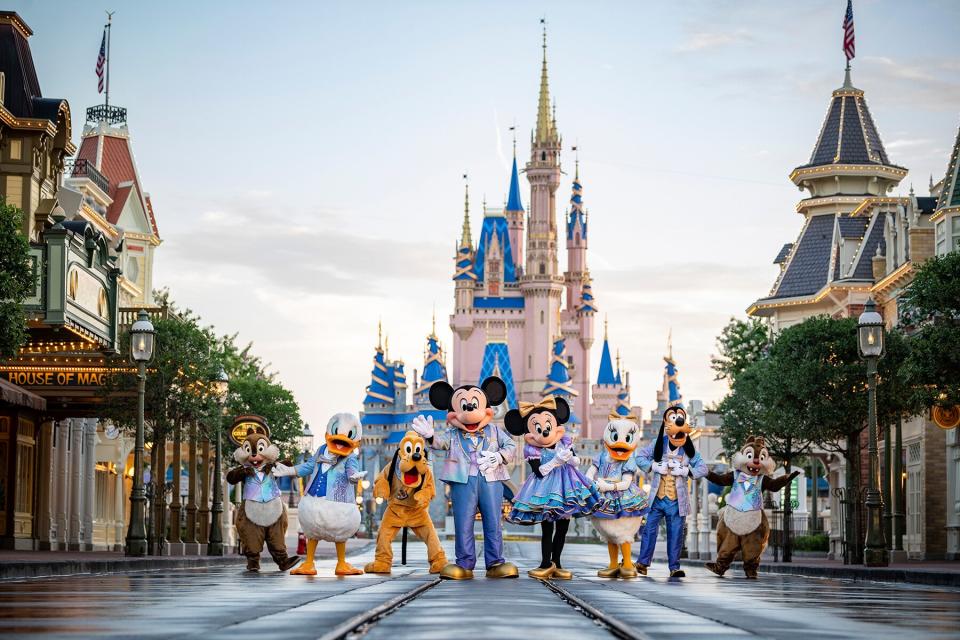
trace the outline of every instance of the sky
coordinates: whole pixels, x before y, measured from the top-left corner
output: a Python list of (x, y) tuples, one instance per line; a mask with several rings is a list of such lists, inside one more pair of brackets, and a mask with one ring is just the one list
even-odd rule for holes
[[(564, 146), (559, 204), (569, 201), (574, 145), (579, 146), (580, 172), (591, 223), (588, 262), (599, 309), (596, 334), (608, 316), (610, 342), (631, 374), (633, 403), (654, 407), (670, 330), (684, 398), (715, 402), (727, 392), (708, 366), (717, 335), (728, 320), (768, 293), (778, 269), (771, 263), (782, 244), (795, 240), (803, 220), (794, 208), (802, 195), (787, 177), (791, 169), (808, 161), (831, 95), (843, 81), (842, 22), (846, 0), (645, 3), (519, 2), (112, 2), (102, 9), (115, 10), (111, 62), (111, 103), (125, 106), (142, 183), (152, 198), (163, 243), (156, 254), (154, 281), (222, 333), (239, 333), (294, 392), (306, 421), (322, 426), (335, 411), (359, 411), (370, 374), (379, 318), (389, 338), (390, 355), (419, 370), (434, 308), (441, 342), (452, 344), (447, 319), (453, 308), (453, 254), (463, 215), (463, 173), (469, 174), (474, 239), (479, 236), (482, 200), (500, 206), (506, 195), (514, 123), (522, 167), (535, 121), (541, 50), (540, 18), (547, 17), (550, 85)], [(943, 177), (960, 116), (960, 2), (859, 0), (854, 3), (857, 56), (853, 62), (853, 83), (863, 89), (891, 161), (910, 169), (898, 193), (927, 195), (928, 180)], [(85, 107), (101, 103), (94, 71), (105, 15), (94, 3), (46, 1), (7, 2), (36, 32), (30, 43), (44, 95), (70, 100), (77, 143)], [(595, 379), (602, 340), (596, 340), (591, 365)]]

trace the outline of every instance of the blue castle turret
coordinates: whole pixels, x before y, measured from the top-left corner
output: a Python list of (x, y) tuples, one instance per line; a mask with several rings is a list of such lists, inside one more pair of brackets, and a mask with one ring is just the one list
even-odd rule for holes
[(571, 386), (569, 371), (569, 364), (566, 359), (565, 352), (565, 338), (557, 337), (553, 344), (551, 364), (546, 383), (543, 388), (543, 395), (553, 395), (563, 397), (571, 406), (571, 413), (569, 421), (572, 424), (581, 424), (581, 420), (572, 410), (573, 403), (571, 399), (579, 394)]
[(424, 366), (419, 386), (414, 390), (414, 404), (419, 409), (432, 410), (429, 400), (429, 389), (437, 381), (447, 381), (444, 353), (435, 332), (435, 318), (432, 333), (427, 338), (427, 343), (424, 355)]

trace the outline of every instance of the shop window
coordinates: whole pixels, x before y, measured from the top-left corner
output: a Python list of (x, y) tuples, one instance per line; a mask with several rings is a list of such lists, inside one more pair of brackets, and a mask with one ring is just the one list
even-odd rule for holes
[(22, 140), (17, 138), (9, 140), (9, 156), (11, 160), (22, 160)]

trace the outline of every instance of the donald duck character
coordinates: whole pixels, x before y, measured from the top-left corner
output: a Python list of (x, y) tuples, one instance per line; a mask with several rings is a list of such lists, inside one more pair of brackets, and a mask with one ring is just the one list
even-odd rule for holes
[(442, 578), (459, 580), (472, 578), (477, 559), (474, 536), (474, 522), (477, 511), (482, 515), (486, 578), (516, 578), (520, 573), (515, 565), (506, 561), (503, 556), (502, 523), (503, 483), (510, 479), (506, 466), (514, 459), (517, 448), (513, 438), (502, 428), (492, 423), (495, 407), (505, 401), (507, 390), (505, 384), (499, 377), (489, 377), (479, 385), (464, 385), (456, 389), (442, 381), (433, 382), (428, 393), (431, 405), (437, 409), (447, 411), (448, 428), (435, 431), (432, 417), (417, 416), (412, 423), (413, 430), (422, 436), (443, 462), (439, 477), (449, 485), (452, 507), (454, 514), (456, 563), (447, 564), (439, 573)]
[(363, 575), (363, 570), (355, 568), (345, 561), (346, 540), (354, 536), (360, 527), (361, 517), (355, 500), (356, 492), (355, 485), (365, 477), (366, 472), (359, 469), (359, 457), (356, 451), (362, 439), (362, 427), (358, 418), (348, 413), (338, 413), (331, 418), (326, 427), (325, 444), (320, 447), (313, 458), (295, 466), (276, 465), (273, 472), (275, 476), (310, 476), (305, 493), (299, 505), (299, 520), (307, 540), (306, 561), (290, 573), (313, 576), (317, 574), (314, 563), (314, 555), (319, 540), (335, 542), (337, 555), (336, 576)]
[(645, 472), (652, 471), (650, 494), (654, 498), (641, 539), (641, 548), (637, 563), (637, 571), (645, 576), (655, 549), (660, 521), (666, 519), (668, 563), (671, 577), (684, 577), (685, 573), (680, 568), (679, 558), (681, 550), (685, 519), (689, 511), (689, 500), (686, 478), (703, 478), (709, 471), (689, 436), (692, 430), (687, 420), (686, 411), (679, 404), (665, 410), (657, 439), (636, 453), (638, 467)]

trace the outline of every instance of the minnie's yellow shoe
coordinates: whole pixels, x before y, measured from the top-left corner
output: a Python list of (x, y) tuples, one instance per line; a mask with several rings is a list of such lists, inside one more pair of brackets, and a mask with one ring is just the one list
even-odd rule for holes
[(536, 579), (547, 580), (554, 576), (557, 571), (555, 564), (551, 563), (550, 567), (544, 568), (537, 567), (528, 571), (529, 576)]
[(569, 580), (573, 578), (573, 574), (569, 569), (558, 568), (554, 571), (553, 578), (561, 580)]

